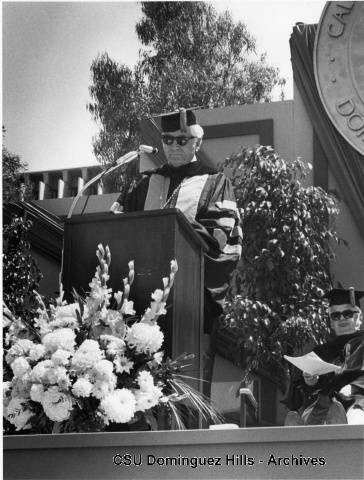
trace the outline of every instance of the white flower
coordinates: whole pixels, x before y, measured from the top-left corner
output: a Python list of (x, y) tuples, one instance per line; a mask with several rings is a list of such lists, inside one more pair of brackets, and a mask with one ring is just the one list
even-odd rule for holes
[(132, 392), (127, 389), (123, 388), (124, 389), (118, 389), (114, 391), (100, 402), (100, 407), (101, 411), (105, 414), (105, 418), (107, 425), (110, 421), (112, 422), (121, 423), (125, 423), (129, 421), (133, 418), (135, 412), (135, 408), (136, 402), (135, 397)]
[(12, 398), (29, 398), (29, 394), (32, 383), (30, 373), (26, 373), (22, 378), (14, 377), (13, 376), (12, 385), (12, 389), (11, 394)]
[(38, 316), (40, 317), (34, 319), (34, 326), (39, 332), (41, 336), (43, 336), (48, 333), (49, 333), (53, 330), (52, 329), (50, 325), (49, 319), (43, 315)]
[(15, 359), (11, 365), (12, 370), (15, 376), (19, 378), (23, 377), (24, 373), (25, 374), (32, 369), (31, 368), (27, 360), (22, 357), (20, 357)]
[(88, 379), (84, 378), (79, 378), (74, 384), (72, 388), (72, 391), (75, 396), (80, 397), (89, 397), (91, 393), (93, 386), (91, 382)]
[(33, 361), (37, 361), (43, 357), (45, 356), (46, 350), (43, 344), (33, 344), (35, 345), (31, 347), (29, 351), (29, 359)]
[(164, 338), (159, 326), (155, 324), (153, 325), (148, 324), (139, 322), (132, 325), (128, 331), (126, 337), (126, 341), (131, 348), (135, 348), (138, 353), (154, 353), (160, 349), (162, 345)]
[(146, 391), (142, 390), (135, 390), (136, 406), (136, 411), (144, 411), (149, 409), (159, 404), (160, 399), (163, 395), (161, 389), (153, 385), (154, 386)]
[(101, 305), (101, 303), (105, 302), (105, 305), (109, 305), (109, 299), (111, 296), (112, 289), (105, 286), (102, 286), (100, 280), (97, 278), (95, 276), (89, 284), (91, 290), (89, 295), (89, 299), (91, 299), (95, 301), (98, 305)]
[(137, 380), (140, 390), (145, 391), (151, 390), (153, 388), (154, 384), (153, 376), (149, 372), (144, 370), (138, 373)]
[(52, 354), (51, 359), (54, 365), (67, 365), (69, 357), (72, 355), (71, 352), (61, 349), (58, 350)]
[(97, 341), (88, 339), (83, 342), (73, 356), (72, 361), (72, 365), (76, 371), (83, 371), (87, 370), (91, 368), (98, 362), (103, 359), (103, 353), (100, 349), (99, 343)]
[(6, 362), (10, 365), (17, 357), (23, 357), (28, 355), (29, 351), (35, 344), (31, 341), (27, 339), (19, 339), (12, 346), (8, 351), (8, 352), (5, 358)]
[(36, 402), (41, 402), (44, 394), (44, 386), (41, 384), (33, 384), (30, 390), (30, 399)]
[(154, 301), (159, 302), (161, 302), (163, 298), (163, 290), (159, 289), (156, 289), (151, 295)]
[(110, 327), (111, 331), (113, 335), (119, 338), (123, 338), (125, 331), (126, 326), (121, 311), (117, 310), (109, 310), (105, 308), (100, 312), (100, 318), (103, 322), (105, 324)]
[(114, 298), (116, 301), (118, 305), (120, 305), (123, 297), (123, 292), (119, 291), (114, 293)]
[(77, 319), (77, 314), (76, 312), (80, 309), (78, 303), (72, 303), (72, 304), (61, 306), (56, 307), (55, 312), (55, 314), (57, 318), (64, 317), (70, 317), (76, 319)]
[(171, 272), (175, 274), (176, 272), (177, 274), (178, 269), (178, 265), (176, 260), (174, 259), (175, 260), (171, 260), (170, 264)]
[(59, 349), (67, 350), (72, 352), (74, 350), (75, 340), (75, 335), (74, 331), (68, 328), (61, 328), (47, 334), (43, 337), (42, 342), (46, 349), (50, 352), (54, 352)]
[(11, 399), (10, 397), (11, 389), (11, 382), (9, 381), (5, 381), (7, 382), (3, 382), (3, 393), (2, 397), (3, 401), (3, 412), (6, 412), (7, 405), (8, 405)]
[(65, 388), (70, 384), (69, 379), (68, 377), (66, 368), (61, 366), (57, 366), (52, 365), (51, 367), (47, 368), (45, 373), (45, 377), (44, 377), (46, 382), (52, 385), (57, 384), (63, 388)]
[(27, 400), (24, 398), (13, 398), (8, 404), (6, 412), (6, 416), (9, 422), (16, 426), (17, 431), (31, 428), (31, 425), (28, 424), (28, 420), (33, 416), (33, 412), (26, 408)]
[(113, 392), (116, 385), (116, 376), (114, 375), (110, 381), (97, 380), (94, 384), (92, 390), (91, 394), (96, 398), (101, 399), (107, 397)]
[(47, 369), (53, 367), (53, 363), (49, 360), (44, 360), (35, 365), (31, 373), (31, 376), (34, 382), (37, 382), (42, 383), (45, 378)]
[(113, 363), (108, 360), (103, 359), (96, 363), (93, 368), (93, 371), (95, 375), (98, 380), (110, 381), (112, 379), (113, 375)]
[(123, 355), (119, 356), (117, 356), (113, 361), (115, 368), (116, 372), (121, 374), (122, 372), (130, 373), (130, 371), (133, 367), (134, 366), (134, 362), (130, 360), (126, 357)]
[(76, 318), (70, 317), (62, 317), (64, 316), (57, 318), (49, 323), (50, 330), (53, 331), (62, 328), (68, 328), (72, 330), (74, 330), (78, 329), (78, 321)]
[(121, 313), (124, 315), (135, 315), (134, 305), (133, 301), (128, 301), (125, 298), (121, 308)]
[(123, 339), (117, 337), (112, 335), (107, 335), (105, 334), (100, 336), (100, 340), (107, 343), (106, 350), (109, 355), (121, 355), (124, 353), (125, 349), (125, 343)]
[(156, 352), (153, 356), (154, 361), (158, 364), (160, 364), (161, 363), (163, 359), (164, 353), (163, 351), (158, 351), (160, 352)]
[(162, 290), (158, 289), (152, 294), (152, 298), (156, 300), (152, 302), (151, 301), (150, 307), (146, 309), (142, 319), (142, 322), (151, 322), (158, 316), (163, 315), (167, 313), (165, 308), (166, 302), (162, 301), (163, 296), (167, 290), (167, 288), (164, 293)]
[(3, 396), (7, 396), (5, 395), (10, 391), (11, 383), (10, 381), (5, 381), (7, 382), (3, 382), (2, 386), (3, 392)]
[(41, 402), (45, 413), (50, 420), (60, 422), (69, 419), (72, 408), (72, 400), (70, 396), (60, 391), (59, 391), (58, 387), (51, 387), (46, 391), (45, 391)]

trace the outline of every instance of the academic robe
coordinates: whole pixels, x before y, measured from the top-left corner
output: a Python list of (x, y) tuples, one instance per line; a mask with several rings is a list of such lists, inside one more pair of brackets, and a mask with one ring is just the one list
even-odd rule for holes
[(219, 316), (222, 311), (222, 305), (228, 288), (230, 275), (236, 266), (241, 254), (241, 247), (242, 233), (240, 225), (240, 218), (231, 182), (224, 174), (204, 165), (199, 161), (194, 161), (186, 165), (176, 168), (167, 165), (146, 173), (139, 183), (132, 185), (126, 197), (116, 200), (124, 207), (124, 212), (170, 208), (177, 208), (181, 210), (195, 230), (207, 244), (208, 250), (205, 254), (205, 318), (204, 325), (205, 333), (211, 333), (213, 319)]
[[(351, 334), (339, 336), (334, 339), (327, 342), (314, 348), (314, 352), (325, 361), (339, 365), (343, 367), (340, 374), (331, 373), (320, 376), (318, 382), (312, 386), (307, 386), (301, 374), (292, 383), (289, 396), (286, 402), (289, 409), (297, 411), (312, 405), (312, 409), (308, 411), (305, 420), (305, 424), (315, 424), (326, 423), (330, 408), (333, 399), (339, 401), (347, 411), (359, 399), (364, 398), (364, 331), (358, 331)], [(351, 385), (351, 392), (346, 394), (339, 391), (347, 385)]]

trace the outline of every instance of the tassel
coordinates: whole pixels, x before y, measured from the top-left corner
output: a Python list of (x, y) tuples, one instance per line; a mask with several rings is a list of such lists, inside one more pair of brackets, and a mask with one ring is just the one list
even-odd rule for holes
[(349, 291), (350, 303), (352, 307), (355, 307), (356, 306), (355, 297), (355, 292), (354, 287), (349, 287)]
[(185, 133), (187, 130), (187, 118), (186, 109), (182, 108), (180, 110), (180, 130)]

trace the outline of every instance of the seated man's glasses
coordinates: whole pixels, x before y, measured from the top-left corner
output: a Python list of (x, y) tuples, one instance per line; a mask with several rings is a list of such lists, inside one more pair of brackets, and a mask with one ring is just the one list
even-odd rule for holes
[(359, 312), (351, 310), (350, 310), (346, 310), (341, 312), (336, 312), (330, 313), (330, 318), (334, 321), (339, 321), (342, 315), (345, 320), (350, 319), (357, 313)]
[(185, 146), (191, 138), (197, 138), (195, 137), (179, 136), (175, 137), (171, 135), (162, 135), (162, 140), (164, 144), (170, 146), (176, 141), (179, 146)]

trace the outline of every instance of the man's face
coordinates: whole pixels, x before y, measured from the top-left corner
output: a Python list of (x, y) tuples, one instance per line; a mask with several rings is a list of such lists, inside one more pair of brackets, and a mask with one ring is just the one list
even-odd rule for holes
[(339, 305), (334, 305), (329, 308), (330, 322), (331, 327), (334, 331), (337, 336), (349, 334), (354, 333), (358, 329), (359, 321), (360, 311), (357, 307), (353, 307), (349, 304), (341, 304)]
[(164, 136), (168, 138), (171, 137), (175, 138), (182, 137), (189, 140), (185, 145), (179, 145), (175, 139), (170, 145), (168, 145), (162, 141), (163, 149), (169, 164), (174, 167), (179, 167), (186, 164), (190, 163), (193, 159), (201, 144), (201, 139), (193, 138), (189, 132), (183, 132), (179, 130), (173, 132), (169, 132), (162, 135), (162, 140)]

